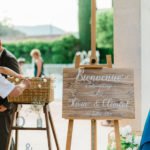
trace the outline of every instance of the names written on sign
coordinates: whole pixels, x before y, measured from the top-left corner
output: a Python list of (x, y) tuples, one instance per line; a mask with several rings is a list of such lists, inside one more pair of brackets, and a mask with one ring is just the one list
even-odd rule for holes
[[(119, 108), (123, 109), (124, 108), (128, 108), (129, 102), (128, 101), (122, 102), (116, 103), (118, 102), (115, 103), (111, 100), (113, 99), (105, 99), (102, 101), (102, 105), (103, 107), (112, 108)], [(72, 101), (70, 105), (72, 107), (99, 107), (100, 105), (99, 101), (97, 100), (95, 103), (91, 102), (86, 103), (88, 102), (79, 101), (76, 99), (72, 99)]]
[(102, 119), (106, 117), (106, 119), (121, 118), (134, 118), (135, 116), (134, 109), (135, 111), (134, 100), (134, 92), (133, 75), (133, 71), (129, 69), (64, 69), (63, 88), (63, 117), (66, 118), (80, 118), (84, 119), (89, 118), (97, 118)]

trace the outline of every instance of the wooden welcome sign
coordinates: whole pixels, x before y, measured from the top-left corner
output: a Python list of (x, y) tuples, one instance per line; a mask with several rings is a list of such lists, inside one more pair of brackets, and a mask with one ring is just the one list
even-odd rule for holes
[(84, 68), (75, 69), (64, 69), (63, 76), (63, 118), (72, 119), (114, 119), (112, 120), (119, 119), (134, 119), (135, 117), (134, 91), (134, 77), (132, 69), (114, 69), (110, 68), (100, 69), (82, 69)]

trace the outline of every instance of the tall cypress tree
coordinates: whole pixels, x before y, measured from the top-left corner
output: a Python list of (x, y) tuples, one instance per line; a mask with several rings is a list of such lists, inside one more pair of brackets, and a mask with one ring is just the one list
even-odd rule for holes
[(81, 49), (84, 50), (90, 50), (91, 48), (91, 0), (79, 0), (79, 35), (81, 43)]

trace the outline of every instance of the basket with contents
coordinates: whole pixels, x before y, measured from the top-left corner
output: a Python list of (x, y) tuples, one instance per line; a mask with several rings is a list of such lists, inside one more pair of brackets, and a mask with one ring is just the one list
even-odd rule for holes
[[(8, 100), (11, 103), (15, 103), (28, 104), (37, 103), (35, 102), (40, 103), (49, 103), (53, 101), (54, 99), (54, 80), (51, 78), (47, 78), (44, 77), (40, 78), (26, 78), (30, 80), (31, 85), (30, 89), (26, 89), (21, 96), (17, 97), (10, 97), (9, 95)], [(18, 84), (23, 80), (16, 78), (8, 78), (8, 80), (12, 82), (12, 83), (16, 85), (17, 84)]]

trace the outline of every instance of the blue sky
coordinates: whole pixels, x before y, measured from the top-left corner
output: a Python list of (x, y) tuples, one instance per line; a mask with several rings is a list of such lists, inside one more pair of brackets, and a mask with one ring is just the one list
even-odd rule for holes
[[(78, 31), (78, 0), (2, 0), (0, 4), (0, 21), (5, 19), (6, 17), (8, 21), (9, 19), (10, 24), (17, 25), (23, 25), (30, 26), (46, 24), (51, 24), (60, 28), (68, 32), (74, 32)], [(97, 0), (97, 6), (99, 9), (110, 8), (111, 6), (111, 0)]]

